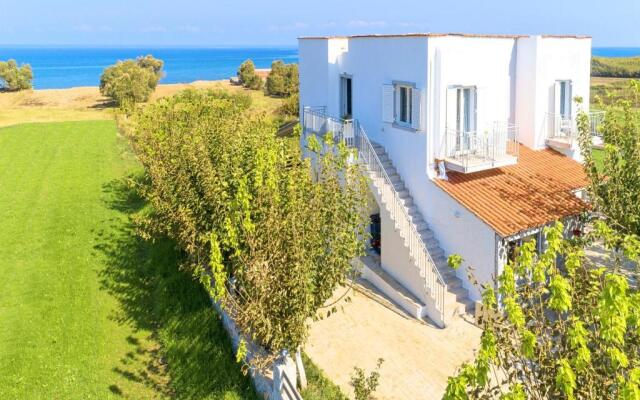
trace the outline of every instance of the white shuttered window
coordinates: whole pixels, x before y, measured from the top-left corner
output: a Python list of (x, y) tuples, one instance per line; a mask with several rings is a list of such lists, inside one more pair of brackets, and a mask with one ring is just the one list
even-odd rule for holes
[(411, 84), (397, 83), (392, 85), (388, 84), (383, 85), (383, 121), (389, 123), (393, 123), (399, 126), (420, 130), (422, 115), (421, 111), (422, 99), (422, 91), (416, 88)]

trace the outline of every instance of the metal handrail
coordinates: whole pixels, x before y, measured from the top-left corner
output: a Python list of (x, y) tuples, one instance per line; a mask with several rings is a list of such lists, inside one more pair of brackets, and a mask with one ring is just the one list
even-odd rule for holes
[[(578, 135), (577, 126), (577, 121), (573, 117), (569, 118), (566, 118), (560, 114), (550, 112), (546, 112), (546, 120), (547, 132), (546, 136), (548, 139), (559, 138), (575, 139)], [(590, 122), (591, 136), (598, 136), (602, 135), (598, 131), (599, 126), (603, 122), (605, 115), (605, 111), (592, 111), (587, 114)]]
[(496, 121), (491, 123), (489, 128), (482, 131), (462, 131), (450, 128), (445, 128), (445, 157), (451, 159), (455, 160), (465, 165), (472, 159), (475, 161), (492, 162), (500, 159), (501, 157), (510, 156), (518, 158), (519, 154), (518, 137), (518, 126), (504, 121)]
[[(332, 130), (339, 140), (344, 140), (349, 147), (355, 147), (361, 159), (366, 162), (366, 167), (385, 183), (385, 185), (376, 185), (380, 188), (382, 200), (389, 205), (388, 209), (397, 227), (403, 233), (411, 255), (425, 280), (425, 287), (434, 299), (436, 308), (441, 314), (441, 319), (444, 325), (444, 297), (446, 289), (446, 284), (430, 254), (416, 227), (412, 222), (407, 210), (400, 198), (366, 133), (356, 121), (352, 121), (353, 128), (353, 136), (344, 137), (345, 127), (344, 122), (309, 109), (304, 109), (304, 128), (306, 135), (308, 118), (310, 117), (314, 128), (318, 118), (326, 121), (327, 125), (334, 127), (340, 124), (338, 132)], [(316, 133), (321, 133), (319, 129), (311, 129)]]

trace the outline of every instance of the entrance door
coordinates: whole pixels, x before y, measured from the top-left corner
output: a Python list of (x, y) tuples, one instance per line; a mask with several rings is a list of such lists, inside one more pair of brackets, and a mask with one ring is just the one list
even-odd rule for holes
[(342, 75), (340, 81), (340, 117), (344, 119), (352, 119), (353, 115), (352, 102), (353, 95), (352, 84), (352, 78), (346, 75)]

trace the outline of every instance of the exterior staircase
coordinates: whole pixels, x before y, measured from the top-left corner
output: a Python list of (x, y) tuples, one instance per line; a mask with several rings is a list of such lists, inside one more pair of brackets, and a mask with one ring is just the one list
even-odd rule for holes
[[(347, 146), (355, 149), (357, 153), (357, 162), (370, 179), (369, 184), (381, 207), (386, 208), (398, 234), (407, 250), (411, 263), (415, 266), (417, 274), (421, 280), (422, 291), (414, 296), (407, 292), (401, 293), (397, 290), (401, 285), (381, 269), (369, 269), (382, 287), (391, 288), (390, 294), (406, 304), (418, 306), (418, 318), (427, 315), (440, 327), (445, 327), (448, 319), (472, 311), (474, 303), (469, 300), (467, 290), (462, 287), (462, 282), (448, 265), (442, 248), (420, 213), (402, 179), (382, 146), (371, 142), (357, 120), (347, 122), (327, 116), (324, 108), (305, 107), (303, 115), (303, 137), (312, 134), (323, 135), (328, 132), (332, 132), (335, 140), (343, 141)], [(413, 307), (409, 306), (407, 311), (412, 313)], [(419, 301), (415, 296), (424, 297)]]
[[(448, 266), (444, 250), (440, 246), (438, 241), (414, 203), (411, 194), (405, 186), (403, 181), (386, 152), (383, 146), (372, 141), (371, 143), (384, 169), (407, 212), (412, 224), (414, 224), (418, 232), (446, 285), (444, 314), (445, 318), (473, 312), (476, 304), (468, 297), (468, 291), (463, 288), (461, 279), (457, 277), (454, 270)], [(381, 184), (388, 184), (385, 181)]]

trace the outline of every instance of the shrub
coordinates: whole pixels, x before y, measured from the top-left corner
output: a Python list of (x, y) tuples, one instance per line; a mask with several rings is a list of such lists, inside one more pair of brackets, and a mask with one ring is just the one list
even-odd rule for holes
[(640, 57), (611, 58), (599, 57), (593, 57), (591, 65), (591, 75), (598, 77), (639, 78), (640, 78)]
[(299, 117), (299, 95), (300, 94), (296, 93), (284, 100), (283, 103), (278, 110), (279, 114), (284, 117)]
[(252, 60), (249, 59), (242, 63), (239, 68), (237, 74), (239, 80), (243, 87), (255, 90), (259, 90), (262, 89), (263, 83), (262, 79), (256, 74), (255, 70), (255, 66)]
[(278, 60), (272, 63), (271, 71), (266, 81), (266, 91), (269, 95), (276, 96), (291, 96), (299, 91), (299, 87), (298, 64), (284, 64), (282, 61)]
[(164, 63), (162, 60), (154, 58), (151, 54), (143, 57), (139, 57), (135, 60), (140, 67), (149, 69), (153, 71), (160, 80), (163, 76), (163, 69)]
[[(636, 282), (635, 273), (628, 270), (622, 276), (622, 255), (635, 264), (639, 261), (640, 240), (634, 235), (619, 236), (602, 221), (597, 221), (585, 236), (568, 240), (563, 239), (565, 228), (561, 223), (545, 228), (545, 250), (538, 254), (535, 240), (524, 243), (517, 251), (515, 259), (508, 262), (496, 282), (488, 282), (482, 286), (482, 313), (479, 322), (483, 330), (475, 360), (460, 367), (456, 376), (449, 378), (444, 400), (494, 399), (637, 399), (640, 392), (640, 371), (638, 360), (640, 341), (640, 295), (637, 289), (629, 285), (629, 281)], [(614, 263), (608, 268), (584, 254), (585, 248), (601, 242), (607, 254), (598, 259)]]
[(101, 94), (114, 100), (120, 106), (127, 106), (135, 103), (146, 102), (154, 91), (162, 75), (163, 62), (149, 55), (135, 60), (120, 61), (116, 64), (107, 68), (101, 76), (100, 89)]
[[(246, 98), (217, 92), (188, 91), (174, 97), (163, 99), (135, 112), (125, 131), (149, 178), (140, 188), (153, 210), (140, 224), (145, 235), (166, 234), (175, 239), (190, 260), (185, 266), (233, 316), (240, 330), (275, 355), (285, 348), (294, 354), (308, 336), (309, 322), (353, 272), (350, 260), (363, 253), (367, 232), (367, 184), (358, 167), (346, 163), (351, 153), (342, 144), (324, 154), (316, 154), (318, 169), (314, 175), (309, 159), (302, 160), (300, 146), (291, 146), (292, 140), (276, 138), (276, 127), (263, 115), (256, 115), (248, 109)], [(310, 139), (309, 150), (317, 152), (331, 147), (334, 141), (327, 137), (324, 145)], [(342, 185), (345, 179), (351, 183), (346, 188)], [(239, 356), (246, 347), (240, 345)], [(332, 313), (333, 308), (322, 312)]]
[(367, 376), (362, 368), (354, 367), (354, 371), (351, 377), (351, 384), (354, 389), (354, 394), (355, 400), (369, 400), (373, 399), (373, 395), (377, 389), (379, 385), (380, 374), (379, 370), (384, 360), (379, 358), (376, 365), (376, 369)]
[(24, 64), (20, 67), (15, 60), (9, 60), (6, 62), (0, 62), (0, 88), (11, 91), (16, 91), (30, 89), (32, 88), (33, 73), (30, 64)]

